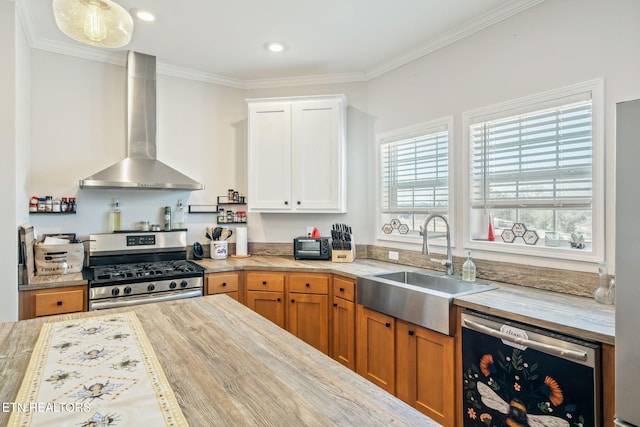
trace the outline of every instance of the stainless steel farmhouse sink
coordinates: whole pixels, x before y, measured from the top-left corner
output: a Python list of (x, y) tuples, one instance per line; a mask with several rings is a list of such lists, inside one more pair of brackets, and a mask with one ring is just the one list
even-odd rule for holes
[(393, 272), (367, 275), (358, 277), (357, 302), (369, 308), (448, 335), (453, 335), (453, 324), (451, 312), (453, 299), (459, 296), (496, 289), (494, 285), (485, 281), (465, 282), (458, 276), (448, 276), (441, 273), (421, 271), (397, 271)]

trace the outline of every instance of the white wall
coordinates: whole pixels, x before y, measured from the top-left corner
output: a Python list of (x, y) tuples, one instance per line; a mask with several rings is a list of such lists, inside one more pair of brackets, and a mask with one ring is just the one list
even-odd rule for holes
[[(374, 118), (374, 132), (378, 133), (450, 115), (454, 116), (454, 137), (457, 148), (462, 144), (462, 113), (467, 110), (489, 105), (601, 77), (605, 78), (606, 116), (606, 177), (607, 257), (612, 271), (614, 255), (614, 195), (615, 103), (640, 97), (640, 56), (637, 51), (640, 38), (640, 2), (633, 0), (617, 0), (609, 2), (594, 0), (556, 0), (548, 1), (371, 81), (368, 87), (369, 104), (368, 114)], [(455, 188), (459, 189), (462, 184), (462, 169), (453, 165)], [(462, 233), (456, 233), (456, 255), (463, 255)], [(453, 226), (462, 231), (462, 212), (457, 210)], [(461, 191), (457, 191), (455, 205), (462, 206)], [(375, 195), (371, 194), (369, 211), (374, 212)], [(374, 162), (374, 141), (369, 159)], [(552, 266), (549, 260), (543, 260), (541, 265)], [(555, 265), (567, 267), (563, 262)]]

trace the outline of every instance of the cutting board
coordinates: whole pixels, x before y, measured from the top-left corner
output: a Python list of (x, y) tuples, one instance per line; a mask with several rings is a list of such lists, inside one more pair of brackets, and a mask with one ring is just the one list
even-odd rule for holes
[(18, 246), (19, 259), (18, 274), (18, 283), (21, 285), (25, 285), (30, 284), (35, 274), (34, 247), (35, 239), (33, 226), (29, 224), (25, 224), (18, 227), (18, 233), (19, 237)]

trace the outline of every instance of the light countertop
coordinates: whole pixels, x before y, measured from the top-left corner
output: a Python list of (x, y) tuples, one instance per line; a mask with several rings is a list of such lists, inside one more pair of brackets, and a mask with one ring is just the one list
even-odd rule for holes
[[(499, 289), (460, 297), (453, 300), (456, 305), (579, 337), (609, 344), (615, 344), (615, 306), (599, 304), (592, 298), (583, 297), (497, 282), (493, 282)], [(329, 261), (298, 260), (285, 256), (254, 256), (244, 258), (229, 258), (221, 260), (206, 258), (195, 262), (204, 267), (206, 273), (211, 273), (242, 270), (289, 271), (326, 272), (356, 278), (362, 275), (401, 270), (419, 270), (414, 267), (369, 259), (357, 259), (351, 263), (336, 263)], [(30, 285), (19, 286), (20, 290), (38, 289), (87, 284), (81, 273), (76, 273), (64, 276), (36, 276), (36, 282)]]

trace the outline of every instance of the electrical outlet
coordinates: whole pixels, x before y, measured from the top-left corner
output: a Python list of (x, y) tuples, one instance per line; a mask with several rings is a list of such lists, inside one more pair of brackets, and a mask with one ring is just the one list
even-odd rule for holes
[(399, 260), (399, 253), (395, 251), (390, 251), (389, 250), (388, 255), (389, 260), (395, 260), (395, 261)]

